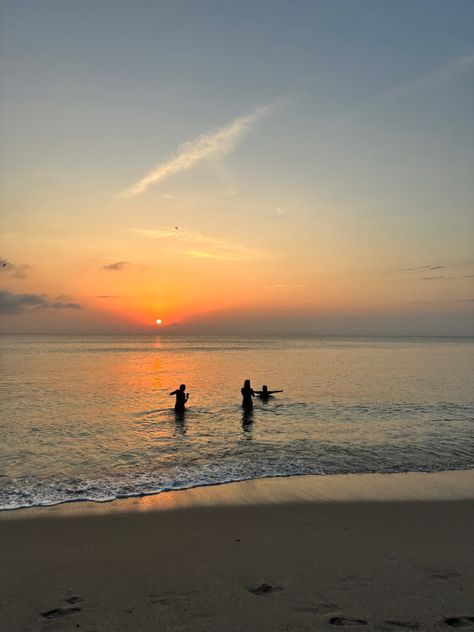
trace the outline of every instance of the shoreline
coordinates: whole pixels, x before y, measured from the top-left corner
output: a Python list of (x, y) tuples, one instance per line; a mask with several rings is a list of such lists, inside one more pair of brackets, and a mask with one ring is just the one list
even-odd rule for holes
[(75, 503), (0, 513), (0, 598), (3, 627), (10, 632), (48, 632), (82, 630), (89, 632), (271, 632), (331, 630), (344, 625), (356, 630), (390, 631), (401, 630), (438, 631), (474, 627), (474, 469), (461, 472), (316, 476), (263, 479), (177, 491), (104, 503)]
[(23, 518), (52, 515), (79, 515), (97, 512), (98, 514), (113, 512), (169, 510), (176, 507), (180, 508), (221, 504), (226, 505), (281, 503), (299, 501), (307, 502), (368, 501), (374, 502), (428, 500), (474, 500), (474, 469), (462, 470), (449, 470), (437, 472), (406, 472), (388, 473), (285, 475), (215, 483), (100, 501), (87, 499), (71, 500), (49, 505), (39, 505), (0, 510), (0, 521), (12, 518)]

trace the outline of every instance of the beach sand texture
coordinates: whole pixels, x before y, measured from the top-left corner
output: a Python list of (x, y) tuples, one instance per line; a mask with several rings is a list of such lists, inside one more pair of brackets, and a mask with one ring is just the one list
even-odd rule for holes
[(129, 631), (253, 631), (332, 630), (342, 627), (357, 630), (429, 630), (474, 629), (474, 471), (453, 473), (306, 477), (253, 481), (163, 494), (156, 496), (104, 504), (76, 503), (59, 507), (3, 513), (0, 518), (1, 565), (0, 569), (1, 629), (13, 632), (38, 630)]

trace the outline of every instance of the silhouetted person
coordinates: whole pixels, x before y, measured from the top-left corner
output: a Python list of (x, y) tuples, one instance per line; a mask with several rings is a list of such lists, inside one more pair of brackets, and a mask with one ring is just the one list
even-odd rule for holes
[(175, 423), (177, 432), (182, 435), (186, 434), (185, 414), (185, 410), (183, 406), (183, 409), (175, 409)]
[(256, 395), (250, 385), (250, 380), (246, 379), (244, 385), (241, 391), (243, 397), (242, 406), (245, 409), (249, 410), (253, 408), (253, 402), (252, 398)]
[(251, 437), (253, 422), (253, 415), (254, 413), (253, 408), (244, 408), (242, 416), (242, 425), (243, 431), (247, 439), (250, 439)]
[(170, 393), (170, 396), (176, 395), (175, 411), (185, 411), (185, 404), (188, 400), (189, 394), (184, 392), (186, 388), (185, 384), (181, 384), (178, 389)]
[(261, 399), (266, 400), (275, 393), (280, 393), (284, 391), (282, 390), (271, 390), (273, 391), (268, 390), (268, 389), (267, 385), (263, 385), (261, 391), (255, 391), (256, 395), (261, 398)]

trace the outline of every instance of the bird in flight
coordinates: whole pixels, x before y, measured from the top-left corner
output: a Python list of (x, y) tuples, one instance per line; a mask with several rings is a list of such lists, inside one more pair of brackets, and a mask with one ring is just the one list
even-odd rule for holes
[(178, 226), (174, 226), (175, 229), (178, 230)]

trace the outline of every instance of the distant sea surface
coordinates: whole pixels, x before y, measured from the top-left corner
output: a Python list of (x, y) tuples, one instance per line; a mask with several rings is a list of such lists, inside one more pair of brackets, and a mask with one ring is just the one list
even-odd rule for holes
[[(214, 338), (129, 336), (5, 336), (1, 337), (0, 509), (10, 509), (88, 499), (98, 501), (196, 486), (272, 476), (345, 473), (459, 470), (474, 468), (473, 339), (395, 338)], [(242, 412), (240, 388), (247, 377), (255, 388), (285, 389), (266, 403), (256, 399), (252, 415)], [(184, 382), (190, 394), (187, 413), (178, 417), (173, 410), (174, 398), (168, 394)]]

